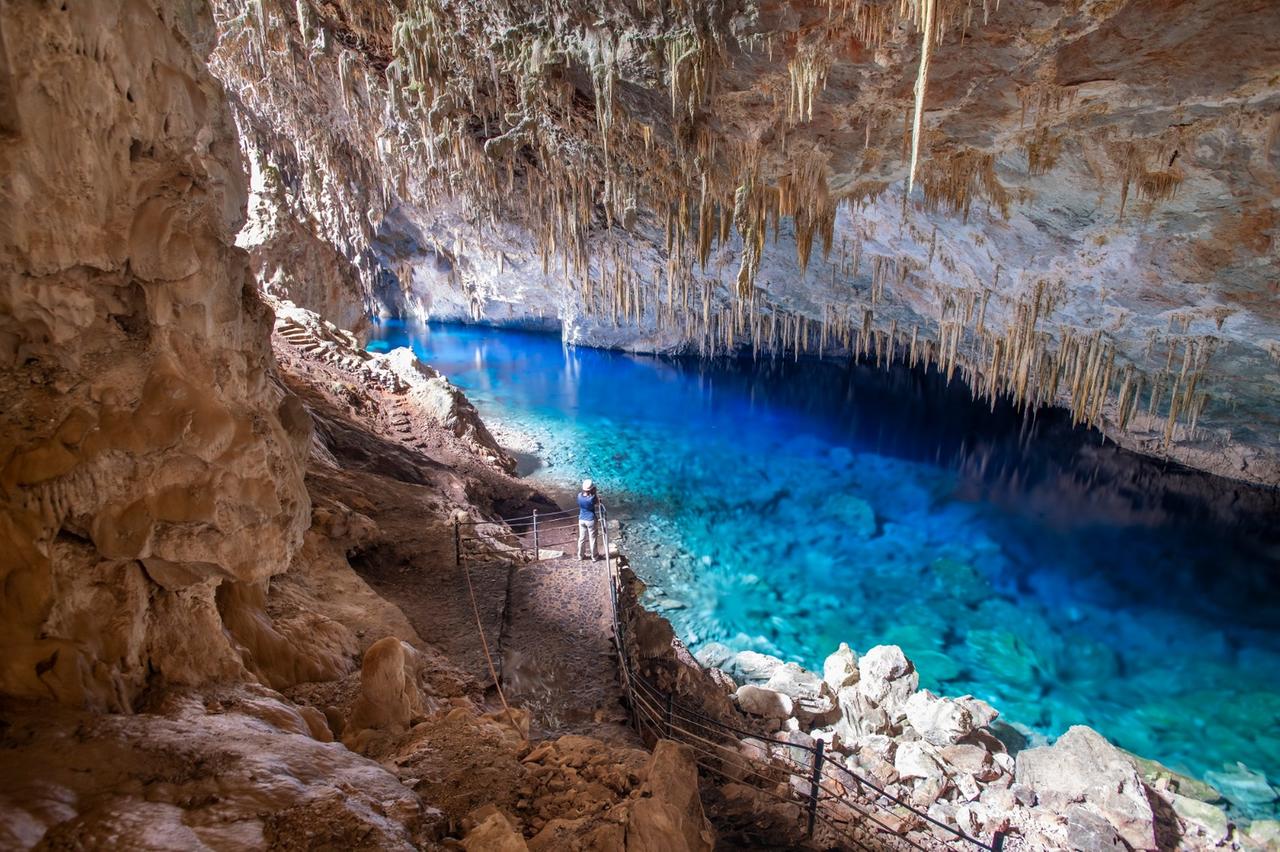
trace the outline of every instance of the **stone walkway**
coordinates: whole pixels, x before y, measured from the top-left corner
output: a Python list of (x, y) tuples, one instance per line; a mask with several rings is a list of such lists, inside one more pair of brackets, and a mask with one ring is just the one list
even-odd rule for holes
[(566, 551), (567, 555), (525, 564), (515, 569), (510, 585), (506, 621), (501, 637), (503, 686), (509, 701), (531, 711), (536, 732), (544, 735), (581, 734), (627, 744), (638, 744), (624, 709), (611, 636), (611, 619), (607, 563), (603, 558), (595, 562), (578, 560), (573, 556), (573, 543), (562, 544), (563, 533), (542, 546), (544, 556)]

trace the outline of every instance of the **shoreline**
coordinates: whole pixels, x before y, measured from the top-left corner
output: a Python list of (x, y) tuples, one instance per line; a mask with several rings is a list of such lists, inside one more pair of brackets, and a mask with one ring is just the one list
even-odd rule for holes
[[(1267, 832), (1280, 816), (1280, 800), (1274, 802), (1271, 813), (1251, 819), (1231, 803), (1229, 798), (1205, 779), (1179, 773), (1157, 761), (1123, 749), (1087, 726), (1079, 725), (1048, 735), (1001, 715), (1000, 710), (968, 695), (950, 699), (921, 689), (911, 694), (923, 693), (944, 702), (973, 700), (991, 712), (994, 725), (1008, 730), (995, 738), (1005, 744), (1010, 757), (1031, 749), (1052, 748), (1072, 730), (1083, 729), (1107, 743), (1141, 775), (1143, 782), (1162, 795), (1179, 796), (1168, 803), (1178, 802), (1180, 818), (1194, 822), (1209, 834), (1226, 830), (1220, 839), (1226, 839), (1235, 826), (1247, 828), (1257, 823)], [(718, 658), (717, 652), (707, 653), (717, 642), (698, 642), (695, 637), (694, 644), (703, 646), (698, 652), (686, 652), (699, 668), (699, 676), (717, 689), (724, 688), (726, 681), (734, 685), (731, 701), (743, 711), (738, 694), (744, 686), (767, 690), (772, 674), (783, 670), (790, 671), (792, 679), (807, 682), (824, 681), (823, 675), (782, 657), (753, 651), (733, 652), (720, 645), (730, 656)], [(491, 430), (504, 450), (513, 454), (542, 452), (546, 448), (531, 432), (492, 417)], [(634, 602), (644, 618), (657, 619), (665, 625), (681, 648), (685, 641), (661, 607), (642, 599), (641, 593)], [(553, 482), (520, 477), (558, 504), (572, 501), (573, 488), (567, 483), (556, 489)], [(617, 519), (616, 543), (624, 564), (630, 565), (624, 551), (636, 543), (633, 525), (624, 519)], [(770, 677), (743, 676), (741, 667), (734, 659), (741, 657), (749, 659), (748, 667), (770, 671)], [(900, 655), (918, 681), (918, 669), (897, 645), (888, 645), (889, 653)], [(1219, 819), (1185, 800), (1205, 804), (1221, 815)], [(825, 732), (828, 742), (839, 741), (832, 725)], [(823, 738), (825, 730), (818, 728), (804, 732), (815, 738)], [(539, 471), (551, 468), (546, 458), (539, 456)], [(1019, 747), (1010, 748), (1008, 743), (1023, 739)], [(846, 643), (841, 643), (840, 651), (851, 651)], [(760, 701), (758, 690), (750, 700)]]
[[(1159, 446), (1164, 420), (1140, 415), (1148, 424), (1147, 430), (1118, 430), (1108, 412), (1104, 412), (1100, 426), (1083, 427), (1098, 437), (1096, 443), (1105, 447), (1107, 442), (1163, 468), (1163, 473), (1200, 475), (1223, 481), (1216, 485), (1209, 483), (1213, 491), (1224, 492), (1242, 486), (1269, 496), (1274, 507), (1280, 508), (1280, 460), (1216, 436), (1209, 440), (1175, 442), (1166, 449)], [(927, 378), (941, 375), (935, 367), (915, 368), (897, 360), (889, 364), (877, 365), (871, 356), (833, 350), (824, 356), (804, 352), (798, 356), (782, 354), (763, 354), (754, 358), (744, 351), (702, 357), (690, 351), (664, 351), (603, 346), (564, 340), (561, 330), (510, 323), (475, 322), (462, 319), (429, 320), (381, 317), (376, 322), (393, 321), (404, 325), (426, 327), (437, 325), (474, 329), (488, 329), (558, 338), (564, 346), (648, 359), (675, 365), (712, 364), (718, 366), (792, 362), (807, 366), (825, 365), (834, 368), (859, 367), (884, 371), (903, 370)], [(1070, 410), (1058, 402), (1035, 409), (1021, 409), (1031, 418), (1046, 416), (1068, 417)], [(985, 404), (962, 377), (950, 380), (962, 385), (974, 404)], [(1000, 396), (997, 405), (1009, 402), (1006, 397)]]

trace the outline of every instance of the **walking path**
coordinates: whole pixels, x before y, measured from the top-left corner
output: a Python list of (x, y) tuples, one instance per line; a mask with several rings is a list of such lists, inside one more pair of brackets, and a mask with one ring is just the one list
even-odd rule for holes
[(638, 744), (625, 712), (612, 642), (606, 561), (581, 561), (570, 556), (525, 564), (514, 572), (508, 601), (507, 622), (501, 639), (503, 686), (509, 701), (531, 711), (534, 727), (542, 734), (576, 733), (629, 744)]

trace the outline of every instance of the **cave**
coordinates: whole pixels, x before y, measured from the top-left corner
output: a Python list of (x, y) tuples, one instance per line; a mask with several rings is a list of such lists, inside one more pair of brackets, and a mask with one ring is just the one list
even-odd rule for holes
[(0, 849), (240, 849), (693, 850), (730, 849), (1259, 850), (1280, 848), (1280, 11), (1274, 0), (613, 0), (599, 5), (487, 0), (54, 0), (0, 1), (0, 232), (6, 285), (0, 293)]

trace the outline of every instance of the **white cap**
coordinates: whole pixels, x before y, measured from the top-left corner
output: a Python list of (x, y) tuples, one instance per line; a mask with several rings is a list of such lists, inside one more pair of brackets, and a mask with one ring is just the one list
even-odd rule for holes
[(588, 492), (592, 489), (593, 485), (593, 481), (589, 478), (583, 480), (582, 485), (582, 492)]

